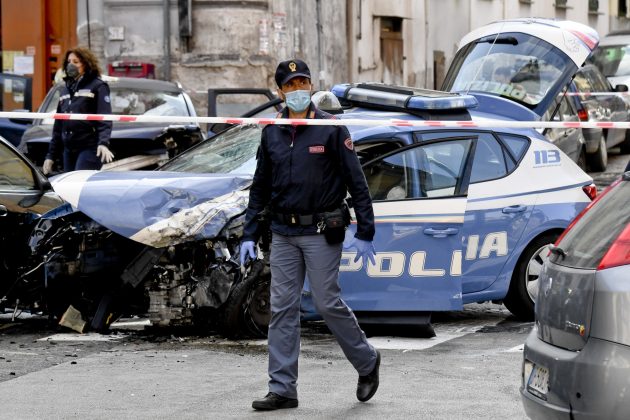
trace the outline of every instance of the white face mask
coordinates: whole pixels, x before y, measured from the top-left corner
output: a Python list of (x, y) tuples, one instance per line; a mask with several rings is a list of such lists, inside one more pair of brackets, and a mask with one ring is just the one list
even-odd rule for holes
[(297, 90), (291, 92), (285, 93), (285, 101), (288, 108), (294, 112), (302, 112), (306, 110), (310, 104), (311, 100), (310, 97), (310, 90)]

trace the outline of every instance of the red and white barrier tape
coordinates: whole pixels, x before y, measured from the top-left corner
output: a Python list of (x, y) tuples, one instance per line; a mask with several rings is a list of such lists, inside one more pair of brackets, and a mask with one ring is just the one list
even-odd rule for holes
[(0, 118), (23, 119), (43, 119), (66, 120), (101, 121), (127, 122), (134, 123), (171, 123), (175, 124), (198, 123), (246, 125), (250, 124), (259, 125), (289, 125), (298, 126), (302, 125), (315, 126), (385, 126), (408, 127), (439, 127), (462, 128), (613, 128), (626, 129), (630, 128), (630, 121), (618, 122), (600, 122), (596, 121), (578, 122), (520, 121), (485, 119), (472, 121), (418, 120), (388, 119), (354, 119), (350, 118), (336, 119), (290, 119), (256, 118), (214, 117), (166, 116), (95, 114), (34, 113), (20, 112), (0, 112)]
[(594, 96), (630, 96), (630, 91), (628, 92), (568, 92), (557, 95), (560, 96), (581, 96), (585, 97)]

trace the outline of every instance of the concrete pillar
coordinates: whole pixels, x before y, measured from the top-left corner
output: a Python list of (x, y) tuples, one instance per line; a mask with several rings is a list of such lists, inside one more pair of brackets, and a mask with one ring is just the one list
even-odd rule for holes
[(103, 74), (107, 74), (107, 63), (105, 57), (105, 33), (106, 29), (104, 19), (104, 0), (77, 0), (77, 37), (79, 46), (89, 47), (98, 59)]

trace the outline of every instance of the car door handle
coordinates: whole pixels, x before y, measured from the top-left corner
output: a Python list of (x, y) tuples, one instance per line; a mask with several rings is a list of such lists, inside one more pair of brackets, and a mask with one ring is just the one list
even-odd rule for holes
[(437, 238), (441, 238), (458, 233), (459, 229), (455, 228), (438, 229), (430, 228), (425, 228), (423, 232), (427, 235), (430, 235)]
[(525, 211), (527, 207), (523, 205), (515, 205), (507, 207), (506, 207), (502, 209), (502, 212), (506, 214), (516, 213), (520, 213)]
[(8, 213), (7, 209), (4, 205), (0, 205), (0, 217), (6, 216)]

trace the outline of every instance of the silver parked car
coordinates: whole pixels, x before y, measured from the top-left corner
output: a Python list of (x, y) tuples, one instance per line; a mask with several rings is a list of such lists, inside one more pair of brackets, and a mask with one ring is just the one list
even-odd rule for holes
[[(572, 88), (575, 87), (576, 94), (573, 98), (577, 100), (578, 116), (582, 121), (617, 122), (628, 122), (629, 104), (618, 92), (628, 92), (628, 86), (624, 84), (617, 84), (614, 89), (596, 65), (586, 65), (579, 69), (574, 78)], [(601, 172), (606, 170), (608, 156), (607, 149), (613, 148), (625, 142), (627, 129), (605, 129), (601, 128), (582, 128), (586, 143), (587, 163), (591, 171)]]
[[(586, 140), (582, 128), (569, 126), (565, 127), (546, 129), (542, 132), (545, 138), (562, 150), (566, 154), (582, 169), (586, 171)], [(568, 96), (562, 95), (554, 99), (551, 105), (545, 113), (542, 120), (544, 121), (563, 122), (579, 122), (580, 120), (577, 107), (579, 103)]]
[(551, 249), (539, 277), (538, 294), (536, 304), (536, 323), (525, 344), (522, 377), (521, 395), (527, 415), (534, 419), (628, 419), (630, 415), (630, 293), (630, 171), (626, 173), (579, 214)]

